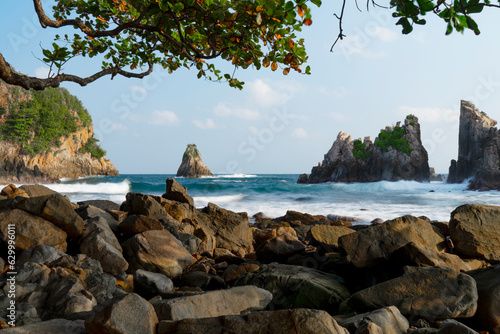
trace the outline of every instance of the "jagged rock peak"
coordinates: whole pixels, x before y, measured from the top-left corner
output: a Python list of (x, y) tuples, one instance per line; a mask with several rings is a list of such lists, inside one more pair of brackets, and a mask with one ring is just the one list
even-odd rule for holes
[(182, 161), (177, 172), (177, 177), (181, 176), (189, 178), (197, 178), (205, 176), (214, 176), (210, 170), (204, 163), (202, 160), (201, 155), (195, 144), (188, 144), (186, 149), (183, 155)]
[(499, 131), (495, 126), (498, 122), (488, 117), (486, 113), (476, 108), (471, 102), (465, 101), (461, 101), (460, 117), (459, 124), (459, 145), (458, 160), (452, 160), (449, 171), (448, 183), (460, 183), (470, 178), (469, 187), (470, 190), (485, 190), (500, 189), (500, 136)]
[(429, 181), (429, 175), (428, 154), (422, 144), (420, 133), (420, 127), (417, 116), (408, 115), (404, 121), (404, 125), (397, 121), (396, 126), (389, 126), (381, 130), (377, 138), (373, 141), (368, 137), (353, 140), (351, 136), (341, 131), (327, 154), (325, 154), (323, 162), (312, 168), (311, 176), (301, 176), (301, 183), (340, 182), (374, 182), (384, 180), (394, 181), (403, 180)]

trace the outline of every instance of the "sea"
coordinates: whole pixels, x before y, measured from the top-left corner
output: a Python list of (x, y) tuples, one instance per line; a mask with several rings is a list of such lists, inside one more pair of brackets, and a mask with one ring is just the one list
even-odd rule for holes
[[(318, 215), (333, 215), (353, 217), (357, 219), (356, 224), (367, 224), (377, 218), (384, 220), (393, 219), (404, 215), (425, 216), (432, 220), (449, 221), (451, 212), (457, 207), (465, 203), (500, 205), (500, 191), (466, 191), (467, 184), (447, 184), (443, 182), (422, 183), (413, 181), (401, 181), (395, 182), (383, 181), (371, 183), (343, 183), (297, 184), (298, 174), (274, 174), (256, 175), (238, 174), (236, 175), (219, 175), (195, 179), (185, 178), (176, 178), (177, 181), (188, 189), (188, 194), (194, 198), (195, 206), (200, 209), (211, 202), (223, 208), (237, 212), (247, 212), (250, 217), (260, 212), (269, 217), (283, 216), (289, 210)], [(125, 174), (117, 177), (100, 176), (75, 179), (63, 179), (63, 183), (47, 185), (51, 189), (68, 196), (72, 202), (100, 199), (109, 200), (122, 204), (128, 191), (161, 196), (165, 192), (167, 178), (176, 176), (165, 174)]]

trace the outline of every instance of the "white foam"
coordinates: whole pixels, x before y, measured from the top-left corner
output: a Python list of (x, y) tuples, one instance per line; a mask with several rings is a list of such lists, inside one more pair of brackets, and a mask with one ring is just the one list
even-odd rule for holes
[(217, 175), (214, 177), (219, 178), (252, 178), (257, 177), (257, 175), (249, 174), (230, 174), (226, 175)]
[(129, 180), (125, 180), (119, 183), (105, 182), (93, 184), (83, 183), (71, 183), (49, 184), (45, 185), (49, 188), (57, 192), (65, 194), (73, 194), (77, 193), (84, 194), (125, 194), (130, 191), (131, 184)]
[(195, 205), (196, 206), (198, 207), (205, 206), (210, 202), (218, 205), (219, 204), (224, 204), (243, 201), (242, 200), (247, 196), (243, 194), (236, 194), (238, 195), (234, 195), (212, 196), (204, 196), (194, 197)]

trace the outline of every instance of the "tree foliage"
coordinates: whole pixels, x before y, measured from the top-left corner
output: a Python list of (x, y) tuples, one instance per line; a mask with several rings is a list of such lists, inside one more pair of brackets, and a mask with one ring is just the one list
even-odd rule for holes
[(406, 129), (403, 127), (397, 126), (390, 130), (384, 130), (379, 133), (378, 137), (375, 141), (375, 146), (381, 149), (386, 152), (388, 151), (389, 147), (395, 150), (400, 151), (408, 155), (414, 150), (410, 148), (408, 140), (403, 137), (406, 135)]
[(354, 157), (358, 159), (367, 160), (371, 157), (371, 152), (361, 140), (357, 139), (358, 140), (354, 140), (352, 152)]
[(92, 124), (91, 117), (78, 99), (62, 88), (48, 88), (42, 92), (30, 91), (21, 93), (21, 89), (17, 87), (9, 87), (12, 97), (7, 102), (7, 107), (2, 107), (3, 113), (0, 117), (0, 135), (0, 139), (22, 145), (24, 153), (32, 155), (40, 153), (47, 153), (61, 145), (60, 138), (67, 137), (81, 128)]
[[(27, 78), (6, 71), (6, 62), (0, 54), (0, 77), (9, 83), (20, 85), (26, 88), (42, 89), (48, 86), (56, 86), (63, 81), (73, 81), (83, 86), (105, 75), (133, 77), (143, 77), (151, 72), (154, 65), (159, 65), (170, 72), (183, 68), (195, 69), (198, 77), (227, 82), (232, 87), (242, 88), (243, 83), (233, 76), (234, 70), (252, 66), (258, 69), (264, 67), (275, 71), (281, 66), (284, 75), (292, 71), (309, 73), (309, 68), (303, 66), (307, 59), (304, 43), (296, 34), (304, 27), (312, 24), (310, 4), (321, 6), (321, 0), (100, 0), (59, 0), (53, 8), (53, 19), (46, 15), (41, 0), (33, 0), (38, 17), (42, 26), (55, 28), (72, 27), (77, 29), (76, 33), (66, 33), (57, 36), (51, 48), (43, 50), (43, 59), (51, 68), (51, 76), (46, 79)], [(63, 66), (75, 56), (98, 57), (102, 63), (101, 71), (85, 78), (62, 73)], [(215, 59), (225, 60), (235, 67), (229, 73), (224, 73), (216, 67)]]

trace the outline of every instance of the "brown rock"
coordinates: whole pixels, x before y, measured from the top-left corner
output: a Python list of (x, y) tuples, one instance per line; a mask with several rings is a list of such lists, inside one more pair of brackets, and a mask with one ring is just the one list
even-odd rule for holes
[(500, 207), (496, 206), (471, 204), (466, 204), (457, 208), (451, 213), (450, 228), (451, 239), (453, 240), (456, 252), (472, 257), (485, 259), (486, 260), (500, 262), (500, 232), (498, 218), (500, 215)]
[(44, 245), (51, 246), (62, 251), (66, 251), (67, 245), (66, 240), (67, 234), (63, 231), (49, 222), (41, 218), (17, 209), (8, 211), (0, 212), (0, 239), (6, 243), (9, 241), (9, 225), (15, 225), (15, 246), (17, 250), (21, 250), (33, 248), (39, 245)]
[(147, 216), (141, 215), (129, 215), (118, 227), (119, 230), (123, 235), (126, 238), (130, 237), (136, 234), (151, 230), (164, 230), (163, 226), (157, 219), (151, 218)]
[(500, 265), (495, 265), (497, 266), (467, 272), (476, 282), (479, 297), (478, 302), (478, 308), (475, 316), (479, 321), (482, 326), (493, 334), (500, 334)]
[(187, 188), (181, 185), (173, 178), (168, 178), (166, 182), (166, 193), (161, 197), (171, 200), (183, 203), (187, 203), (191, 206), (194, 206), (194, 202), (192, 198), (187, 194)]
[(292, 255), (299, 253), (305, 250), (305, 245), (296, 238), (288, 234), (283, 234), (267, 241), (261, 244), (256, 250), (256, 254), (259, 261), (266, 262), (282, 262)]
[(406, 334), (409, 327), (408, 321), (395, 306), (391, 306), (383, 308), (367, 313), (359, 314), (349, 318), (341, 320), (339, 320), (339, 324), (347, 329), (350, 333), (361, 334)]
[(260, 267), (258, 264), (254, 263), (244, 263), (238, 266), (236, 265), (232, 265), (232, 266), (227, 268), (224, 272), (223, 277), (226, 282), (231, 282), (235, 281), (241, 277), (243, 275), (248, 272), (253, 272), (259, 269)]
[(215, 318), (191, 319), (187, 319), (176, 321), (161, 321), (158, 327), (158, 334), (176, 333), (181, 334), (253, 334), (257, 333), (262, 334), (295, 334), (299, 333), (304, 334), (350, 334), (347, 330), (338, 325), (336, 321), (325, 311), (305, 309), (294, 309), (292, 310), (266, 311), (256, 312), (241, 316), (237, 315), (222, 316)]
[(159, 231), (155, 230), (140, 233), (135, 235), (122, 244), (124, 255), (129, 263), (129, 272), (133, 272), (138, 269), (142, 269), (153, 272), (158, 272), (163, 274), (170, 278), (176, 277), (182, 273), (185, 268), (195, 262), (195, 258), (190, 255), (182, 245), (171, 233), (166, 230)]
[(338, 241), (339, 237), (348, 234), (356, 232), (348, 227), (339, 226), (321, 225), (315, 225), (309, 230), (308, 235), (313, 245), (317, 245), (322, 247), (327, 250), (334, 251), (338, 249)]
[(28, 196), (26, 197), (36, 197), (50, 195), (56, 193), (56, 192), (50, 189), (45, 186), (38, 184), (34, 184), (36, 185), (23, 185), (18, 188), (21, 189), (25, 191), (25, 192)]
[(188, 144), (185, 152), (184, 152), (181, 164), (179, 167), (176, 175), (177, 177), (182, 176), (188, 178), (198, 178), (204, 176), (213, 176), (213, 175), (209, 168), (203, 163), (200, 152), (198, 150), (195, 144)]
[(276, 231), (276, 229), (266, 229), (262, 230), (254, 227), (253, 231), (253, 235), (255, 243), (260, 244), (277, 236)]
[(85, 328), (82, 320), (73, 321), (62, 319), (53, 319), (47, 321), (39, 322), (19, 327), (9, 328), (2, 330), (2, 334), (30, 334), (53, 333), (62, 333), (81, 334), (85, 333)]
[(405, 216), (397, 219), (387, 221), (383, 224), (371, 226), (358, 232), (345, 235), (339, 238), (339, 247), (347, 253), (347, 260), (358, 268), (367, 267), (373, 268), (382, 262), (389, 260), (393, 252), (411, 242), (438, 252), (444, 250), (444, 236), (428, 222), (412, 216)]
[(0, 195), (4, 196), (8, 198), (13, 198), (18, 196), (23, 197), (27, 197), (25, 198), (31, 197), (22, 189), (18, 188), (13, 184), (9, 184), (8, 186), (4, 187), (0, 193)]

